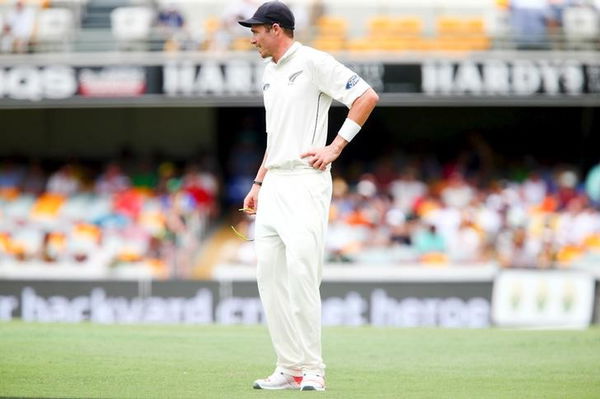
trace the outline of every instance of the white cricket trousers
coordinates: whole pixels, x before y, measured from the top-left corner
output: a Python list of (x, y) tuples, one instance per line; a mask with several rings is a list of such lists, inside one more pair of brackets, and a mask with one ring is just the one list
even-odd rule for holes
[(269, 331), (277, 357), (277, 367), (294, 376), (302, 376), (303, 371), (324, 375), (324, 365), (321, 352), (321, 308), (320, 287), (324, 254), (324, 244), (332, 192), (331, 173), (313, 169), (270, 169), (264, 178), (262, 187), (259, 192), (257, 213), (255, 225), (255, 244), (257, 259), (257, 281)]

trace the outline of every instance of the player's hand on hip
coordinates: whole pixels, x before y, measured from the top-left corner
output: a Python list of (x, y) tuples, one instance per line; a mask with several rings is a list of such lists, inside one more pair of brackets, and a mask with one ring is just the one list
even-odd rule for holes
[(320, 148), (313, 149), (304, 153), (300, 155), (301, 158), (305, 158), (310, 157), (308, 160), (309, 165), (315, 169), (326, 170), (327, 166), (334, 161), (339, 157), (340, 153), (337, 149), (330, 145)]

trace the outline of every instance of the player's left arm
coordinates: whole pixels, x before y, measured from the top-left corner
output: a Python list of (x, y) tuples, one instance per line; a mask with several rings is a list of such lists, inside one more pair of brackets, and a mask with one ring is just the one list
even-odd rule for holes
[(365, 92), (354, 101), (351, 106), (346, 120), (333, 141), (325, 147), (313, 149), (302, 154), (300, 158), (310, 157), (309, 164), (316, 169), (325, 170), (328, 165), (337, 159), (346, 146), (358, 132), (364, 124), (379, 101), (379, 97), (372, 88), (368, 88)]

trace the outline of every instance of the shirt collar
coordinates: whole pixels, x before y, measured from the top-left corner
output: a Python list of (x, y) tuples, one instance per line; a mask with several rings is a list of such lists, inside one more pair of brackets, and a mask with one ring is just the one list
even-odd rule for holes
[(298, 42), (295, 41), (286, 51), (276, 64), (277, 65), (281, 65), (297, 51), (302, 45)]

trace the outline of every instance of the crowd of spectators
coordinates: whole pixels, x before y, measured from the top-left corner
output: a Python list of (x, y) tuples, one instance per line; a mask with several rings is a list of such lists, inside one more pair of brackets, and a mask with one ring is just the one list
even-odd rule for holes
[[(551, 44), (557, 41), (552, 39), (560, 38), (565, 28), (569, 31), (575, 28), (577, 37), (598, 36), (600, 1), (596, 0), (510, 0), (507, 4), (510, 10), (511, 25), (517, 46), (522, 49), (548, 49), (558, 47)], [(570, 32), (565, 32), (569, 36)]]
[(17, 163), (8, 158), (0, 163), (0, 265), (9, 263), (80, 264), (109, 265), (110, 269), (124, 266), (137, 266), (144, 268), (156, 277), (189, 277), (192, 272), (195, 253), (206, 234), (209, 223), (219, 214), (218, 202), (219, 186), (216, 175), (200, 164), (191, 163), (181, 166), (166, 161), (157, 165), (147, 161), (141, 161), (124, 171), (122, 165), (111, 161), (95, 173), (88, 165), (75, 162), (66, 163), (47, 174), (39, 162)]
[[(577, 262), (600, 259), (600, 164), (583, 176), (574, 166), (559, 165), (549, 168), (535, 167), (523, 169), (519, 174), (483, 176), (481, 169), (473, 171), (465, 162), (457, 161), (442, 165), (432, 156), (404, 163), (399, 159), (381, 159), (371, 173), (364, 173), (353, 177), (341, 174), (334, 167), (333, 196), (326, 249), (327, 261), (355, 264), (415, 265), (456, 265), (461, 266), (493, 264), (505, 267), (534, 268), (552, 268), (567, 267)], [(243, 243), (232, 256), (232, 262), (254, 264), (253, 243)], [(245, 220), (237, 227), (251, 237), (253, 220)]]
[[(499, 37), (508, 38), (512, 46), (523, 49), (558, 49), (564, 38), (574, 33), (573, 37), (578, 40), (590, 39), (593, 46), (597, 45), (600, 28), (600, 0), (497, 0), (494, 10), (482, 11), (480, 16), (485, 22), (485, 33), (491, 37), (493, 43), (500, 43)], [(237, 21), (251, 16), (262, 1), (256, 0), (232, 0), (218, 4), (221, 11), (201, 18), (194, 13), (190, 13), (185, 2), (158, 2), (149, 0), (133, 2), (128, 5), (145, 8), (154, 16), (142, 24), (149, 23), (147, 41), (153, 43), (146, 48), (167, 51), (217, 51), (250, 49), (248, 31), (241, 28)], [(0, 8), (0, 53), (21, 53), (32, 51), (35, 46), (39, 15), (41, 11), (55, 6), (52, 1), (45, 0), (33, 1), (16, 0), (11, 6)], [(343, 15), (333, 15), (328, 13), (326, 0), (288, 1), (296, 17), (296, 34), (300, 41), (312, 43), (319, 31), (319, 19), (324, 16), (344, 19)], [(86, 15), (86, 9), (73, 12), (73, 19)], [(82, 22), (74, 20), (73, 29), (84, 29)], [(342, 40), (357, 38), (349, 31)], [(436, 25), (424, 20), (422, 26)], [(431, 36), (434, 32), (423, 31), (424, 36)], [(493, 14), (500, 18), (488, 18), (487, 14)], [(363, 25), (368, 25), (368, 18), (364, 19)], [(448, 15), (462, 15), (458, 11)], [(434, 10), (422, 14), (435, 14)], [(82, 1), (81, 6), (85, 8), (87, 3)]]
[[(326, 250), (327, 261), (350, 264), (421, 265), (471, 265), (496, 264), (505, 267), (545, 268), (568, 267), (574, 263), (600, 260), (600, 163), (584, 174), (575, 167), (567, 165), (521, 168), (519, 173), (503, 173), (487, 169), (484, 161), (475, 165), (464, 159), (442, 164), (432, 155), (413, 159), (389, 157), (379, 159), (372, 165), (336, 165), (333, 170), (333, 194)], [(158, 164), (143, 160), (131, 165), (111, 161), (97, 170), (77, 162), (69, 162), (52, 169), (38, 162), (19, 163), (7, 158), (0, 163), (0, 264), (102, 264), (112, 268), (141, 266), (157, 277), (191, 277), (195, 256), (206, 234), (208, 225), (220, 217), (219, 198), (225, 198), (235, 206), (239, 201), (234, 181), (222, 197), (217, 177), (205, 163), (182, 165), (166, 162)], [(235, 263), (254, 264), (253, 242), (240, 240), (232, 233), (231, 238), (239, 244), (229, 259)], [(252, 218), (242, 218), (236, 229), (252, 238)], [(258, 161), (249, 158), (244, 164)]]

